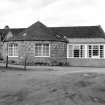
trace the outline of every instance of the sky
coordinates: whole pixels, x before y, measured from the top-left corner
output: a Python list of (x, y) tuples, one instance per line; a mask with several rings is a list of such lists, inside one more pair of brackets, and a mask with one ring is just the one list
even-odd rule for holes
[(101, 25), (104, 30), (105, 30), (105, 0), (0, 0), (0, 28), (4, 28), (5, 25), (9, 25), (10, 28), (14, 28), (27, 27), (36, 22), (36, 21), (40, 21), (46, 25), (49, 26), (53, 27), (56, 26), (80, 26)]

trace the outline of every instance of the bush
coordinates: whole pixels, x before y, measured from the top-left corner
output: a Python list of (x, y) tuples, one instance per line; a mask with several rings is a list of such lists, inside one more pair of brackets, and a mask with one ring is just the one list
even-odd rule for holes
[(51, 62), (51, 65), (54, 66), (68, 66), (70, 65), (66, 62), (59, 62), (55, 60)]
[(0, 58), (0, 63), (3, 63), (4, 61), (4, 59), (2, 58)]
[(8, 63), (11, 64), (16, 64), (16, 61), (12, 60), (9, 60)]
[(36, 63), (32, 61), (30, 62), (25, 63), (28, 65), (26, 66), (34, 66), (35, 64)]
[(3, 61), (3, 58), (0, 58), (0, 61)]
[(26, 66), (36, 66), (34, 65), (38, 66), (36, 65), (43, 66), (48, 66), (49, 64), (50, 63), (42, 62), (36, 62), (33, 61), (25, 63), (28, 65)]
[(49, 64), (50, 63), (42, 62), (36, 62), (35, 65), (39, 65), (42, 66), (40, 65), (44, 66), (48, 66)]

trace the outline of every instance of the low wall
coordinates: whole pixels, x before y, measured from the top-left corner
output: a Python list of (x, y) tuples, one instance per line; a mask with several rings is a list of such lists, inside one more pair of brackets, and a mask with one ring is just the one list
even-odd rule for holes
[(67, 61), (70, 66), (84, 66), (97, 67), (105, 67), (105, 59), (86, 59), (72, 58), (68, 58)]

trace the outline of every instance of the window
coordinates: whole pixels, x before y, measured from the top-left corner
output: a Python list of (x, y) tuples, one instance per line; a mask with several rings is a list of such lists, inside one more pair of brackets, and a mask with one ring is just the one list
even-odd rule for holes
[(67, 53), (68, 53), (67, 57), (70, 58), (104, 58), (104, 45), (98, 44), (88, 44), (90, 45), (86, 44), (74, 44), (72, 45), (68, 45), (68, 49)]
[(71, 58), (73, 57), (73, 45), (68, 45), (68, 49), (67, 47), (68, 52), (66, 53), (68, 53), (68, 57)]
[(49, 56), (49, 44), (43, 44), (43, 56)]
[(104, 58), (104, 45), (88, 45), (88, 57), (91, 58)]
[(93, 56), (98, 56), (99, 54), (99, 46), (95, 45), (93, 47)]
[(40, 57), (49, 57), (50, 55), (50, 50), (49, 46), (50, 48), (49, 44), (35, 44), (35, 56)]
[(8, 56), (11, 57), (18, 57), (18, 44), (16, 43), (9, 43), (8, 46)]
[(79, 46), (74, 46), (73, 53), (74, 57), (79, 57), (80, 53)]
[(84, 58), (85, 56), (85, 46), (83, 45), (69, 45), (68, 57), (73, 58), (71, 57), (76, 58)]
[(35, 56), (41, 56), (42, 54), (42, 45), (40, 44), (36, 44), (35, 47)]
[(92, 46), (90, 44), (88, 47), (88, 57), (92, 57)]
[(104, 46), (102, 45), (100, 45), (100, 58), (104, 58)]

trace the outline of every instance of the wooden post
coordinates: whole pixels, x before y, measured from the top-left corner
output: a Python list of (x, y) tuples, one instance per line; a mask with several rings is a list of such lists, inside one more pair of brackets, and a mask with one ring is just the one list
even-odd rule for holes
[(8, 68), (8, 56), (7, 54), (6, 61), (6, 68)]
[(6, 62), (6, 68), (8, 68), (8, 41), (7, 43), (7, 51)]

